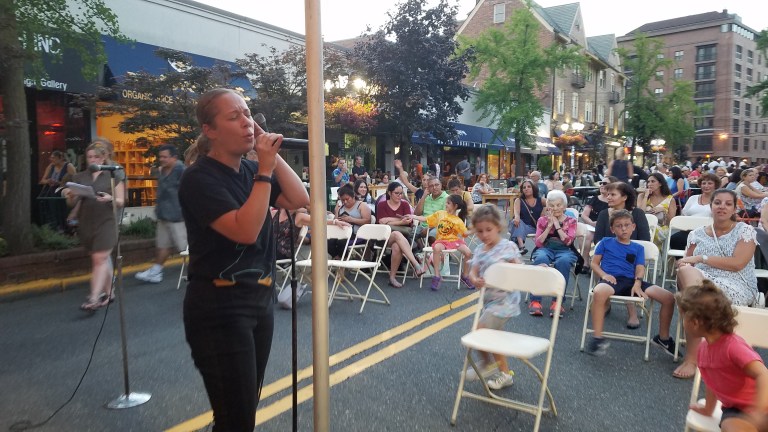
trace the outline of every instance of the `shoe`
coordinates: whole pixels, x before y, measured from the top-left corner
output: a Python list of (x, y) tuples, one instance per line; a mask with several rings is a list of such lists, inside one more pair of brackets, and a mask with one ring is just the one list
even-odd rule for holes
[(591, 270), (591, 268), (587, 266), (582, 267), (580, 274), (586, 274), (584, 275), (590, 274)]
[[(482, 379), (486, 379), (492, 376), (498, 372), (498, 368), (496, 363), (488, 365), (484, 365), (482, 362), (478, 362), (477, 365), (481, 372)], [(465, 381), (477, 381), (479, 378), (475, 369), (469, 366), (465, 372)]]
[[(663, 342), (658, 334), (652, 338), (652, 342), (663, 349), (665, 353), (669, 355), (674, 357), (675, 349), (675, 340), (671, 337), (664, 341)], [(681, 350), (678, 353), (679, 356), (683, 356), (684, 354)]]
[(470, 290), (475, 290), (476, 288), (472, 283), (468, 277), (464, 275), (462, 275), (460, 279)]
[(527, 248), (523, 247), (521, 248), (520, 249), (520, 254), (522, 255), (526, 255), (528, 252)]
[(608, 341), (603, 338), (599, 338), (593, 337), (590, 341), (587, 348), (587, 353), (594, 356), (605, 356), (607, 349), (610, 345)]
[(136, 273), (135, 277), (139, 280), (146, 282), (155, 283), (160, 283), (163, 279), (163, 275), (162, 271), (158, 272), (153, 272), (149, 269), (142, 272)]
[(113, 303), (115, 301), (115, 297), (114, 293), (108, 296), (106, 293), (102, 293), (99, 297), (99, 301), (104, 302), (105, 302), (108, 300), (109, 303)]
[(431, 290), (436, 291), (438, 291), (440, 287), (440, 285), (442, 278), (439, 276), (434, 276), (432, 277), (431, 286)]
[[(550, 318), (553, 318), (555, 314), (556, 307), (556, 303), (555, 302), (551, 302), (550, 309), (550, 315), (549, 313)], [(559, 317), (562, 318), (564, 317), (565, 310), (563, 306), (560, 306)]]
[(108, 302), (107, 300), (103, 300), (99, 299), (95, 301), (93, 301), (89, 300), (81, 305), (79, 309), (86, 311), (95, 311), (102, 307), (104, 307)]
[(540, 302), (538, 301), (531, 301), (530, 305), (529, 306), (529, 314), (533, 316), (543, 316), (542, 307)]
[(513, 384), (513, 380), (514, 372), (510, 370), (508, 373), (499, 371), (492, 377), (485, 382), (491, 390), (500, 390), (507, 387), (511, 386)]
[(639, 322), (637, 323), (629, 323), (629, 321), (626, 325), (626, 328), (629, 329), (634, 330), (640, 328), (641, 324)]

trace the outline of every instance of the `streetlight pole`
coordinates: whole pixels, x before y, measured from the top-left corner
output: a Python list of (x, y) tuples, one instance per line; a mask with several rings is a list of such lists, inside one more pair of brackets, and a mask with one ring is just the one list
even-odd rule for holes
[(665, 140), (663, 139), (654, 139), (652, 140), (651, 141), (651, 148), (653, 152), (654, 150), (656, 157), (656, 164), (657, 166), (660, 162), (660, 153), (663, 149), (665, 144)]
[[(560, 127), (564, 133), (571, 129), (577, 134), (581, 132), (584, 128), (584, 124), (577, 121), (570, 124), (564, 122)], [(576, 153), (574, 144), (572, 144), (570, 154), (570, 161), (571, 169), (575, 168), (575, 153)]]

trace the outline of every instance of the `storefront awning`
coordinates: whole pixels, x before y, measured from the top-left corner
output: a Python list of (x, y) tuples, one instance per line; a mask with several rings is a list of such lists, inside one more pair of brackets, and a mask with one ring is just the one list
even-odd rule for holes
[[(128, 43), (121, 43), (110, 37), (103, 35), (104, 47), (107, 58), (104, 81), (105, 86), (111, 86), (118, 82), (122, 82), (128, 74), (142, 71), (155, 75), (160, 75), (174, 71), (180, 71), (190, 66), (209, 68), (218, 63), (229, 66), (233, 73), (241, 70), (235, 63), (194, 54), (183, 53), (191, 58), (192, 64), (188, 65), (173, 63), (157, 56), (155, 52), (162, 47), (138, 42)], [(244, 77), (235, 77), (231, 80), (230, 85), (242, 88), (246, 96), (255, 97), (256, 93), (249, 80)]]
[[(551, 139), (549, 137), (535, 136), (534, 139), (535, 139), (536, 147), (532, 148), (527, 147), (523, 147), (522, 152), (528, 154), (544, 154), (561, 155), (561, 150), (551, 143)], [(514, 151), (516, 147), (514, 138), (510, 138), (506, 141), (508, 143), (506, 147), (508, 151)]]
[[(42, 49), (42, 64), (46, 76), (34, 80), (32, 70), (29, 64), (25, 64), (25, 76), (24, 83), (26, 87), (37, 87), (46, 90), (60, 91), (70, 93), (79, 93), (92, 94), (96, 92), (97, 84), (97, 79), (88, 80), (83, 77), (82, 71), (84, 63), (76, 50), (67, 48), (61, 50), (61, 56), (58, 61), (54, 55), (49, 53), (50, 50), (60, 50), (58, 43), (50, 39), (46, 39), (52, 46), (45, 45)], [(95, 51), (90, 47), (88, 51)]]
[(431, 133), (425, 132), (414, 132), (411, 138), (411, 142), (415, 144), (431, 145), (485, 149), (488, 148), (504, 148), (504, 141), (497, 136), (495, 130), (489, 128), (463, 124), (459, 123), (452, 123), (458, 134), (457, 139), (449, 141), (442, 141), (435, 138)]

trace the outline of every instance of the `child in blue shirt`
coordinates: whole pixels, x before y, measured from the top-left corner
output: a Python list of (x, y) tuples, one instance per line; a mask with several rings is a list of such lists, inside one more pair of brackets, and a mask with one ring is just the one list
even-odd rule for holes
[(609, 344), (602, 336), (606, 309), (610, 296), (637, 296), (656, 301), (661, 305), (659, 320), (659, 334), (653, 337), (654, 343), (664, 349), (667, 354), (674, 355), (675, 343), (669, 334), (669, 330), (674, 310), (675, 301), (672, 293), (656, 285), (651, 284), (643, 280), (645, 272), (645, 251), (643, 246), (630, 240), (636, 227), (631, 213), (625, 210), (619, 210), (612, 213), (609, 220), (610, 227), (615, 237), (604, 237), (597, 246), (591, 262), (591, 267), (599, 281), (593, 290), (593, 300), (591, 311), (594, 333), (587, 349), (588, 354), (599, 356), (604, 355)]

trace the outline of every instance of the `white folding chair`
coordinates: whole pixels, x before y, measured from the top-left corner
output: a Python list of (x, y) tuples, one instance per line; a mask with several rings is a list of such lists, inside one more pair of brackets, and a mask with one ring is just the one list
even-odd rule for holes
[(185, 250), (180, 252), (180, 255), (182, 259), (182, 263), (177, 284), (177, 290), (180, 289), (181, 282), (183, 278), (183, 280), (187, 280), (187, 278), (184, 274), (184, 270), (188, 262), (189, 256), (189, 247), (187, 246)]
[(658, 229), (658, 219), (655, 215), (647, 213), (645, 215), (648, 223), (650, 234), (650, 238), (652, 242), (655, 237), (656, 232)]
[[(539, 430), (542, 412), (550, 412), (556, 416), (557, 412), (553, 397), (548, 387), (550, 369), (559, 320), (559, 314), (554, 314), (548, 338), (485, 328), (477, 328), (486, 288), (495, 288), (510, 291), (528, 292), (533, 295), (556, 297), (557, 308), (561, 305), (565, 288), (565, 280), (557, 270), (551, 268), (505, 263), (497, 263), (489, 267), (483, 275), (486, 283), (478, 298), (478, 305), (470, 333), (461, 337), (461, 343), (467, 349), (450, 424), (455, 425), (461, 400), (464, 396), (529, 413), (535, 415), (534, 432)], [(541, 382), (537, 403), (533, 404), (502, 397), (492, 392), (485, 380), (481, 380), (484, 393), (478, 394), (465, 390), (465, 372), (470, 365), (481, 376), (478, 366), (470, 355), (473, 350), (491, 353), (519, 359), (531, 369)], [(543, 370), (539, 370), (530, 360), (542, 354), (547, 354)], [(549, 401), (548, 407), (544, 406), (546, 396)]]
[[(285, 289), (287, 283), (290, 278), (291, 262), (293, 261), (289, 258), (281, 259), (276, 260), (276, 270), (277, 274), (282, 275), (283, 279), (279, 290), (278, 295)], [(298, 262), (301, 248), (302, 247), (307, 235), (309, 227), (305, 225), (301, 227), (298, 238), (298, 243), (295, 247), (294, 256), (294, 260)]]
[[(611, 303), (631, 303), (637, 305), (647, 317), (647, 325), (646, 334), (643, 336), (615, 332), (603, 331), (603, 337), (613, 339), (645, 343), (644, 361), (649, 361), (649, 347), (650, 347), (653, 312), (653, 300), (650, 299), (646, 300), (642, 297), (613, 295), (608, 298)], [(645, 248), (645, 271), (644, 279), (648, 282), (655, 280), (658, 266), (659, 252), (658, 248), (653, 242), (634, 240), (632, 242), (640, 244)], [(580, 350), (584, 352), (586, 340), (586, 335), (595, 331), (587, 327), (590, 316), (591, 307), (593, 302), (593, 292), (595, 284), (594, 277), (594, 271), (590, 279), (590, 288), (585, 313), (581, 339)]]
[[(335, 239), (336, 240), (342, 240), (348, 244), (350, 238), (351, 238), (353, 231), (351, 226), (343, 227), (335, 225), (326, 225), (326, 236), (327, 240)], [(311, 268), (312, 262), (311, 249), (307, 259), (295, 262), (298, 269)], [(345, 248), (341, 258), (343, 261), (349, 254), (349, 248)], [(329, 269), (328, 277), (336, 277), (335, 273)], [(305, 276), (303, 271), (299, 283), (302, 283), (304, 276)]]
[[(417, 226), (421, 222), (414, 220), (411, 226), (411, 235), (409, 239), (409, 246), (412, 250), (416, 240), (416, 236)], [(399, 270), (395, 272), (396, 276), (402, 276), (403, 278), (402, 283), (405, 284), (409, 270), (411, 267), (411, 263), (403, 256), (404, 261), (405, 259), (405, 269), (401, 271)], [(388, 275), (390, 269), (386, 264), (382, 262), (382, 264), (378, 270), (379, 273), (384, 273)], [(391, 247), (387, 247), (385, 253), (391, 253)], [(378, 250), (379, 246), (373, 247)]]
[[(458, 270), (456, 274), (440, 275), (442, 274), (435, 275), (441, 277), (443, 281), (456, 281), (457, 285), (457, 289), (461, 289), (461, 278), (463, 270), (463, 265), (464, 257), (461, 252), (456, 249), (445, 249), (442, 251), (443, 259), (442, 264), (451, 266), (449, 262), (452, 257), (456, 261)], [(429, 263), (429, 258), (434, 252), (432, 247), (427, 246), (423, 248), (424, 258), (424, 262), (427, 267), (427, 270), (434, 269)], [(419, 288), (421, 288), (423, 283), (424, 276), (431, 271), (428, 271), (420, 275)]]
[[(579, 286), (579, 278), (575, 271), (575, 267), (571, 267), (571, 275), (574, 282), (573, 285), (573, 289), (571, 294), (564, 294), (564, 298), (571, 298), (570, 309), (573, 310), (576, 297), (581, 301), (583, 300)], [(582, 249), (588, 230), (589, 225), (579, 222), (578, 221), (574, 243), (575, 248), (579, 251)]]
[[(768, 334), (765, 330), (768, 320), (768, 310), (759, 308), (753, 308), (737, 306), (735, 308), (738, 312), (736, 317), (737, 325), (734, 331), (737, 335), (741, 336), (747, 343), (754, 347), (761, 348), (768, 348)], [(722, 414), (722, 409), (720, 401), (718, 401), (712, 416), (705, 416), (690, 409), (686, 416), (685, 432), (692, 430), (707, 432), (715, 432), (720, 431), (719, 425)], [(704, 403), (704, 399), (699, 400), (699, 393), (701, 377), (698, 367), (693, 379), (693, 383), (690, 400), (690, 404)]]
[[(339, 288), (345, 291), (343, 297), (351, 299), (356, 298), (362, 299), (362, 304), (359, 313), (362, 313), (367, 302), (391, 304), (386, 295), (380, 287), (375, 283), (374, 279), (386, 249), (380, 248), (375, 257), (375, 261), (355, 260), (350, 259), (347, 253), (347, 260), (328, 260), (328, 268), (336, 271), (336, 278), (329, 297), (329, 306), (338, 293)], [(365, 224), (358, 229), (357, 238), (365, 240), (365, 247), (373, 249), (375, 242), (387, 242), (391, 233), (391, 227), (387, 225), (373, 224)], [(366, 278), (369, 282), (364, 296), (349, 278), (346, 270), (353, 271), (359, 276)], [(370, 294), (373, 287), (382, 295), (383, 299), (371, 299)], [(370, 275), (361, 270), (371, 270)]]
[[(669, 274), (670, 280), (674, 280), (673, 275), (669, 273), (669, 264), (671, 259), (682, 257), (685, 255), (685, 250), (670, 249), (670, 240), (673, 234), (678, 231), (690, 231), (699, 227), (708, 225), (712, 223), (712, 218), (708, 217), (694, 216), (676, 216), (670, 221), (669, 228), (669, 232), (666, 239), (663, 252), (664, 262), (663, 277), (661, 287), (665, 289)], [(674, 271), (674, 260), (672, 261), (673, 266), (672, 270)]]

